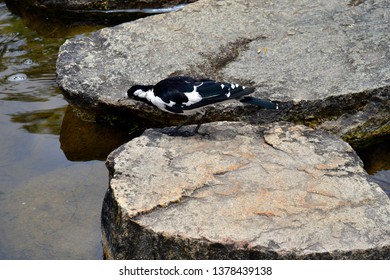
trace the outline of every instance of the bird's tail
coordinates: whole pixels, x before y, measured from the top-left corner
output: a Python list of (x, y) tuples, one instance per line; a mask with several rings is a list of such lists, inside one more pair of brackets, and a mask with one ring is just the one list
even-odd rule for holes
[(249, 96), (245, 96), (239, 100), (241, 101), (241, 102), (258, 106), (263, 108), (270, 109), (278, 109), (278, 104), (272, 102), (267, 100), (256, 98)]

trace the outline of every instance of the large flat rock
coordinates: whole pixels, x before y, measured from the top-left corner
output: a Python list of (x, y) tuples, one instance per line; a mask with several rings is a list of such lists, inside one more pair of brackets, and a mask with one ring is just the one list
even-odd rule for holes
[[(389, 1), (313, 0), (289, 1), (199, 0), (174, 13), (153, 16), (110, 28), (105, 28), (88, 36), (68, 39), (60, 49), (57, 65), (58, 83), (69, 101), (93, 109), (124, 111), (165, 124), (176, 124), (182, 121), (141, 102), (126, 99), (126, 90), (134, 84), (153, 84), (164, 78), (174, 75), (187, 75), (236, 82), (256, 87), (255, 95), (279, 102), (280, 111), (270, 114), (234, 103), (209, 108), (208, 120), (249, 120), (255, 123), (265, 123), (277, 120), (297, 121), (312, 125), (317, 125), (330, 120), (323, 128), (336, 132), (343, 128), (342, 136), (354, 131), (350, 138), (389, 134), (390, 78), (390, 49)], [(333, 122), (341, 116), (342, 121)]]
[(370, 182), (360, 160), (348, 144), (321, 130), (313, 130), (305, 126), (277, 123), (271, 126), (258, 126), (235, 122), (206, 123), (200, 130), (208, 135), (187, 138), (166, 136), (162, 130), (152, 129), (117, 149), (108, 157), (107, 164), (110, 174), (110, 185), (103, 204), (102, 217), (103, 244), (106, 258), (113, 259), (310, 259), (316, 258), (355, 259), (390, 258), (390, 200), (377, 184)]

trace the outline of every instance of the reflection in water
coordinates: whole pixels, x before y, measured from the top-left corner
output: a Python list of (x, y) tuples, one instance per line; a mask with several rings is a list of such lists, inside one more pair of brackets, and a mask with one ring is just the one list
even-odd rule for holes
[(369, 147), (356, 151), (364, 163), (364, 167), (368, 173), (372, 175), (381, 170), (390, 170), (390, 138), (386, 138), (381, 142)]
[(36, 78), (32, 78), (28, 76), (26, 80), (22, 81), (14, 82), (10, 82), (8, 81), (3, 84), (3, 88), (0, 94), (0, 100), (16, 101), (29, 102), (43, 102), (50, 101), (51, 98), (60, 94), (60, 92), (55, 81), (55, 75), (46, 75), (44, 74), (40, 77)]
[(72, 106), (68, 106), (64, 117), (61, 129), (60, 138), (61, 148), (68, 160), (74, 161), (105, 160), (109, 153), (132, 138), (129, 128), (121, 128), (95, 123), (97, 122), (87, 122), (80, 119), (74, 108)]
[(52, 109), (44, 110), (39, 110), (30, 112), (26, 112), (14, 114), (11, 115), (11, 121), (23, 124), (22, 128), (31, 133), (50, 134), (59, 135), (63, 117), (66, 107), (61, 107)]
[(71, 105), (61, 107), (44, 110), (38, 110), (20, 113), (10, 114), (12, 122), (22, 124), (20, 127), (30, 133), (45, 134), (60, 135), (61, 148), (68, 160), (73, 161), (81, 161), (100, 160), (104, 161), (110, 152), (131, 139), (140, 134), (138, 127), (125, 127), (111, 126), (107, 124), (101, 124), (94, 121), (84, 121)]
[(381, 141), (381, 142), (369, 147), (356, 151), (364, 163), (364, 167), (367, 173), (371, 175), (371, 179), (380, 186), (387, 194), (390, 198), (390, 146), (389, 144), (390, 138), (387, 137)]

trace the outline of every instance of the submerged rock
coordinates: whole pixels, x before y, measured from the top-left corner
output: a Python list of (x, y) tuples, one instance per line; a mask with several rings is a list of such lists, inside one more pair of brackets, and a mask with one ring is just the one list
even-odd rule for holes
[(18, 73), (13, 75), (12, 75), (7, 78), (8, 81), (14, 82), (18, 82), (27, 80), (27, 75), (23, 73)]
[(60, 49), (57, 65), (58, 83), (68, 101), (102, 112), (125, 111), (166, 125), (179, 123), (183, 119), (161, 112), (146, 104), (125, 98), (127, 89), (135, 84), (153, 84), (166, 77), (176, 75), (186, 75), (209, 78), (248, 85), (256, 87), (255, 95), (279, 102), (280, 111), (272, 113), (239, 104), (219, 105), (210, 108), (207, 120), (240, 120), (262, 123), (278, 120), (287, 120), (321, 127), (337, 133), (353, 142), (390, 133), (389, 121), (390, 117), (390, 52), (388, 43), (390, 39), (389, 15), (386, 11), (390, 9), (390, 1), (372, 1), (356, 2), (332, 0), (324, 2), (319, 0), (289, 1), (257, 1), (229, 0), (223, 1), (201, 0), (173, 13), (154, 16), (110, 28), (105, 28), (89, 36), (67, 40)]
[(369, 180), (360, 160), (348, 144), (320, 130), (313, 130), (305, 126), (280, 123), (269, 126), (258, 126), (235, 122), (220, 122), (203, 125), (200, 131), (208, 135), (187, 138), (166, 136), (163, 130), (151, 129), (111, 153), (106, 163), (110, 172), (110, 184), (103, 203), (102, 218), (103, 245), (106, 258), (111, 259), (343, 259), (373, 259), (390, 258), (390, 201), (380, 187)]

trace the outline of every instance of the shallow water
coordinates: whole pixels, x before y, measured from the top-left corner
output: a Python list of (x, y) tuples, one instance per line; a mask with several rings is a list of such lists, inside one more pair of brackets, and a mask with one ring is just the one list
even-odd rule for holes
[[(21, 19), (9, 13), (5, 5), (0, 2), (0, 53), (1, 57), (0, 72), (0, 210), (0, 259), (102, 259), (100, 227), (100, 215), (102, 202), (108, 183), (108, 173), (103, 162), (107, 154), (129, 138), (125, 132), (114, 128), (80, 120), (62, 96), (55, 81), (55, 63), (59, 47), (66, 38), (51, 38), (53, 33), (43, 36), (26, 27)], [(84, 31), (97, 29), (85, 26), (84, 30), (70, 30), (69, 37)]]
[[(40, 28), (40, 33), (28, 28), (21, 19), (9, 13), (5, 5), (0, 0), (0, 152), (0, 243), (0, 259), (102, 259), (100, 227), (100, 215), (102, 202), (108, 183), (108, 172), (104, 165), (104, 161), (108, 153), (129, 139), (128, 131), (83, 120), (75, 110), (67, 104), (55, 82), (55, 64), (59, 47), (67, 37), (96, 29), (87, 27), (73, 29), (59, 30), (55, 28), (42, 32), (46, 28)], [(380, 147), (378, 152), (362, 151), (367, 167), (384, 189), (389, 191), (390, 179), (388, 156), (388, 147)], [(379, 169), (368, 167), (372, 159), (375, 163), (386, 162)]]

